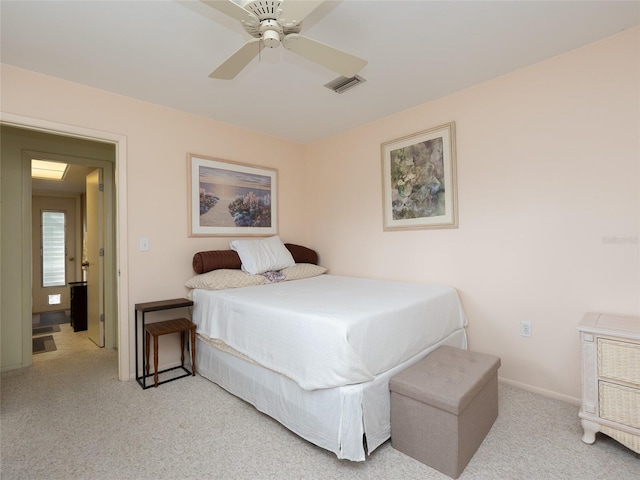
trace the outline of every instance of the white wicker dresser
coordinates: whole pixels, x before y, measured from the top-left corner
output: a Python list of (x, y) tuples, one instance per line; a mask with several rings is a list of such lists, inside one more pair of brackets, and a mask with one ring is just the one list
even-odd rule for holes
[(595, 435), (599, 431), (613, 438), (635, 452), (640, 454), (640, 318), (593, 313), (586, 313), (578, 328), (581, 338), (582, 383), (582, 404), (579, 414), (584, 432), (582, 439), (585, 443), (592, 444), (595, 440)]

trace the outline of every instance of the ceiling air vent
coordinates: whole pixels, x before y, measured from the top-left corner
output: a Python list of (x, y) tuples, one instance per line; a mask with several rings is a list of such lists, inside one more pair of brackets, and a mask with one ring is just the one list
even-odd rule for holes
[(358, 75), (349, 78), (342, 76), (324, 85), (326, 87), (340, 94), (366, 81), (366, 80)]

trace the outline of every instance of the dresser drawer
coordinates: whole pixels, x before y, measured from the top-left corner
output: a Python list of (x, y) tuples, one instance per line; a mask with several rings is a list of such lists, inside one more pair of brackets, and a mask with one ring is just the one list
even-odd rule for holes
[(599, 395), (600, 417), (636, 428), (640, 428), (640, 389), (628, 387), (607, 382), (601, 381), (599, 384)]
[(640, 344), (613, 340), (605, 338), (598, 338), (598, 371), (601, 378), (606, 378), (626, 382), (640, 386)]

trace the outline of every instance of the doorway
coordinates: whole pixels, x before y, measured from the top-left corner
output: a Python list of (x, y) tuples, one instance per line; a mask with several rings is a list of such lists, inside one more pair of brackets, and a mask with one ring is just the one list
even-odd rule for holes
[(112, 213), (112, 209), (96, 208), (97, 196), (102, 206), (104, 168), (92, 166), (96, 161), (89, 159), (83, 164), (71, 163), (79, 160), (59, 154), (46, 154), (47, 160), (32, 160), (32, 164), (44, 168), (59, 169), (60, 173), (53, 179), (47, 170), (32, 169), (32, 288), (33, 360), (40, 362), (55, 358), (60, 355), (68, 355), (105, 346), (105, 330), (117, 328), (116, 322), (105, 322), (104, 307), (104, 286), (114, 280), (105, 278), (104, 257), (99, 257), (99, 252), (104, 250), (103, 233), (106, 213)]
[[(111, 215), (106, 216), (106, 232), (105, 255), (109, 258), (105, 265), (105, 278), (109, 279), (105, 304), (106, 309), (105, 321), (113, 324), (111, 329), (107, 328), (107, 347), (118, 349), (118, 376), (121, 381), (133, 378), (129, 359), (131, 355), (129, 341), (127, 275), (117, 267), (127, 264), (126, 225), (126, 136), (0, 112), (0, 123), (2, 127), (11, 127), (34, 135), (45, 134), (60, 141), (77, 139), (103, 145), (110, 144), (115, 154), (103, 167), (110, 170), (111, 180), (104, 185), (110, 198)], [(13, 245), (23, 245), (21, 255), (15, 256), (15, 247), (10, 247), (9, 242), (3, 242), (2, 247), (3, 270), (8, 274), (13, 271), (13, 284), (2, 282), (3, 298), (15, 298), (14, 302), (3, 302), (3, 349), (2, 370), (28, 366), (32, 363), (31, 350), (31, 248), (25, 249), (31, 238), (31, 192), (30, 175), (23, 159), (19, 159), (23, 165), (22, 174), (11, 165), (14, 160), (5, 155), (3, 147), (2, 169), (6, 179), (12, 178), (14, 183), (11, 189), (3, 190), (3, 200), (10, 197), (7, 191), (11, 190), (11, 201), (19, 202), (12, 212), (23, 212), (14, 216), (16, 220)], [(9, 318), (13, 322), (21, 318), (21, 327), (9, 324)], [(3, 216), (3, 228), (7, 217)], [(116, 191), (116, 177), (118, 187)]]

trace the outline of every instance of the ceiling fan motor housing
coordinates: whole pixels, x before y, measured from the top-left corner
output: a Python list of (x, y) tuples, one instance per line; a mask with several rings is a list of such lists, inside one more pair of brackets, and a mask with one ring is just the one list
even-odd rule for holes
[(279, 46), (281, 40), (281, 36), (283, 32), (283, 27), (275, 20), (268, 19), (270, 20), (263, 20), (260, 25), (260, 34), (263, 41), (265, 47), (271, 48), (275, 48)]

